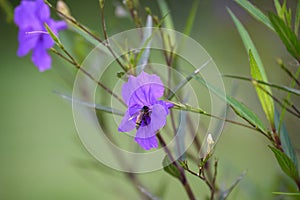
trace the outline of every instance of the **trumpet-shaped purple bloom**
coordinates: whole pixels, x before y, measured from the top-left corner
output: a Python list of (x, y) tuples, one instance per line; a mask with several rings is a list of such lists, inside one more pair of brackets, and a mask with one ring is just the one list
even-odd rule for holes
[(67, 28), (67, 25), (65, 21), (55, 21), (50, 18), (50, 11), (49, 7), (45, 4), (43, 0), (22, 0), (20, 5), (15, 8), (14, 15), (14, 22), (18, 25), (19, 29), (18, 37), (19, 45), (17, 55), (21, 57), (29, 53), (30, 50), (32, 50), (32, 59), (33, 63), (37, 66), (40, 71), (44, 71), (51, 68), (51, 58), (46, 50), (51, 48), (54, 44), (54, 42), (49, 34), (47, 34), (44, 24), (46, 22), (56, 36), (60, 30)]
[(160, 129), (164, 126), (166, 122), (166, 118), (169, 113), (169, 108), (173, 107), (173, 104), (158, 99), (162, 97), (164, 92), (164, 86), (160, 78), (156, 75), (151, 75), (144, 72), (140, 72), (142, 73), (136, 77), (132, 76), (129, 77), (128, 82), (123, 85), (122, 91), (122, 95), (124, 100), (128, 107), (128, 108), (119, 126), (118, 130), (121, 132), (128, 132), (135, 128), (137, 129), (135, 140), (143, 149), (148, 150), (152, 148), (158, 148), (158, 143), (155, 134)]

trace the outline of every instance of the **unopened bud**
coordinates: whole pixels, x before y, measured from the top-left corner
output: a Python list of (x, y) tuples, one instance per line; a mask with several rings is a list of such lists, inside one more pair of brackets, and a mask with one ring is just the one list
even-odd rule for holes
[(99, 0), (101, 10), (102, 9), (104, 8), (105, 0)]
[[(59, 14), (60, 17), (64, 19), (68, 22), (70, 21), (68, 19), (67, 21), (66, 17), (71, 18), (72, 20), (73, 18), (71, 15), (69, 8), (66, 3), (62, 0), (58, 0), (56, 5), (56, 9), (64, 15), (63, 17), (62, 15)], [(65, 18), (64, 16), (66, 16)]]
[(213, 148), (215, 142), (214, 141), (211, 134), (208, 134), (206, 141), (207, 141), (207, 152), (206, 150), (207, 155), (210, 154)]
[(149, 7), (145, 7), (145, 10), (148, 15), (152, 15), (152, 12), (150, 8)]

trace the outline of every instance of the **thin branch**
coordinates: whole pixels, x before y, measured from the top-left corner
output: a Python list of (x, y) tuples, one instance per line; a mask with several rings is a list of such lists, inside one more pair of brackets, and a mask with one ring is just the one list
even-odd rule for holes
[(116, 61), (125, 72), (127, 71), (123, 64), (121, 62), (116, 55), (109, 45), (101, 40), (101, 39), (94, 34), (87, 28), (79, 23), (77, 20), (72, 17), (65, 15), (65, 14), (54, 7), (46, 0), (43, 1), (50, 7), (50, 8), (54, 10), (60, 15), (68, 21), (69, 21), (74, 25), (78, 27), (80, 29), (85, 32), (97, 41), (105, 46), (110, 52)]
[[(222, 118), (211, 114), (201, 110), (196, 109), (198, 108), (188, 109), (186, 107), (187, 105), (182, 104), (182, 106), (176, 107), (172, 107), (175, 109), (185, 110), (188, 111), (201, 114), (205, 116), (207, 116), (215, 118), (219, 120), (220, 120), (233, 124), (237, 125), (257, 131), (257, 128), (253, 127), (255, 126), (251, 126), (235, 121), (225, 118)], [(175, 106), (178, 106), (178, 104), (175, 104)], [(185, 107), (182, 107), (183, 106)]]
[[(50, 50), (57, 55), (74, 66), (79, 70), (82, 72), (93, 81), (97, 83), (97, 85), (104, 89), (104, 90), (110, 94), (115, 98), (122, 104), (125, 106), (127, 106), (121, 98), (116, 94), (95, 78), (80, 66), (70, 54), (68, 54), (69, 56), (67, 57), (62, 54), (55, 49), (53, 48), (50, 49)], [(72, 57), (69, 57), (70, 56)]]
[(103, 0), (99, 0), (101, 15), (101, 20), (103, 31), (104, 37), (106, 41), (107, 39), (108, 44), (109, 43), (108, 38), (106, 25), (104, 13), (104, 6), (105, 2)]
[[(257, 87), (258, 87), (268, 95), (276, 102), (282, 107), (285, 107), (284, 103), (282, 103), (279, 99), (274, 96), (269, 92), (263, 88), (263, 87), (258, 84), (257, 83)], [(300, 115), (296, 112), (295, 112), (288, 108), (286, 108), (286, 110), (295, 116), (299, 118), (300, 118)]]
[(90, 35), (92, 37), (100, 43), (102, 43), (102, 40), (94, 34), (88, 29), (82, 25), (76, 20), (72, 17), (65, 15), (65, 14), (54, 7), (46, 0), (43, 1), (49, 6), (49, 7), (55, 11), (64, 18), (68, 21), (72, 22), (71, 23), (75, 25), (83, 31)]
[(184, 172), (184, 169), (179, 165), (178, 164), (175, 160), (169, 149), (167, 147), (166, 143), (162, 137), (159, 132), (156, 135), (160, 143), (164, 149), (164, 150), (172, 163), (177, 169), (180, 173), (180, 181), (182, 185), (183, 185), (186, 192), (190, 200), (196, 200), (196, 199), (192, 191), (188, 181)]
[(298, 86), (300, 86), (300, 82), (297, 80), (297, 76), (296, 78), (291, 71), (287, 68), (285, 66), (283, 63), (284, 62), (280, 62), (279, 64), (282, 69), (296, 82)]
[[(201, 143), (199, 139), (198, 134), (196, 132), (195, 127), (194, 127), (192, 122), (191, 117), (190, 115), (187, 115), (187, 122), (189, 131), (193, 138), (194, 137), (195, 137), (193, 141), (193, 144), (195, 144), (195, 147), (197, 151), (199, 151), (201, 147)], [(200, 125), (201, 127), (201, 124)]]
[(211, 200), (215, 199), (214, 198), (214, 195), (216, 191), (216, 182), (217, 172), (218, 164), (218, 160), (215, 160), (214, 167), (214, 174), (213, 178), (212, 183), (214, 189), (215, 190), (211, 191)]
[(294, 90), (293, 88), (290, 88), (286, 86), (277, 85), (269, 82), (265, 82), (260, 80), (258, 80), (251, 78), (239, 76), (233, 75), (221, 75), (224, 77), (232, 78), (236, 79), (249, 81), (253, 83), (254, 82), (258, 83), (259, 84), (265, 85), (276, 88), (280, 90), (282, 90), (299, 96), (300, 95), (298, 90)]

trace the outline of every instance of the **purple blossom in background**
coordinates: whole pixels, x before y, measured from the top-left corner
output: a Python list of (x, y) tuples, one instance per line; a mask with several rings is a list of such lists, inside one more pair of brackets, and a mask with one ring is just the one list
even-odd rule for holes
[(137, 129), (135, 140), (143, 149), (148, 150), (158, 147), (158, 143), (155, 135), (158, 130), (164, 126), (166, 122), (166, 118), (169, 113), (169, 108), (173, 107), (173, 104), (157, 99), (162, 97), (164, 92), (164, 86), (160, 78), (156, 75), (151, 75), (144, 72), (140, 72), (142, 73), (136, 77), (132, 76), (129, 76), (128, 82), (123, 85), (122, 91), (122, 95), (124, 100), (128, 107), (128, 108), (119, 126), (118, 130), (121, 132), (128, 132), (135, 128)]
[(14, 15), (14, 22), (18, 25), (19, 29), (18, 37), (19, 45), (17, 55), (21, 57), (29, 53), (30, 50), (32, 50), (32, 59), (33, 63), (37, 66), (40, 71), (44, 71), (51, 68), (51, 58), (48, 53), (47, 50), (54, 46), (54, 42), (50, 35), (46, 33), (46, 30), (44, 26), (46, 22), (56, 36), (59, 31), (67, 28), (67, 25), (65, 21), (55, 21), (50, 18), (50, 11), (49, 7), (45, 4), (43, 0), (31, 0), (33, 1), (26, 0), (22, 0), (20, 5), (15, 8)]

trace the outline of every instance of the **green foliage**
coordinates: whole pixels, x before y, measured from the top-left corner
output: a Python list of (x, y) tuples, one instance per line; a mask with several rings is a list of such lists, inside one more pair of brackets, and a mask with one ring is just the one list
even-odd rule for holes
[[(291, 158), (297, 168), (298, 168), (298, 163), (297, 158), (295, 154), (294, 150), (290, 141), (289, 135), (286, 129), (285, 125), (283, 121), (287, 107), (285, 106), (284, 106), (281, 111), (280, 117), (279, 115), (276, 111), (275, 114), (275, 122), (277, 133), (279, 134), (283, 148), (284, 152)], [(290, 100), (291, 93), (288, 93), (285, 99), (288, 103)], [(290, 85), (293, 87), (295, 86), (296, 82), (295, 80), (292, 80)], [(300, 69), (299, 67), (296, 73), (296, 77), (298, 77), (300, 73)]]
[(174, 29), (174, 24), (172, 18), (172, 17), (169, 12), (170, 12), (166, 1), (164, 0), (157, 0), (157, 2), (161, 12), (161, 16), (166, 16), (164, 20), (165, 27), (169, 29)]
[[(228, 10), (237, 28), (247, 51), (251, 51), (250, 55), (251, 74), (254, 79), (263, 80), (261, 81), (268, 82), (264, 67), (259, 55), (247, 31), (241, 23), (236, 17), (230, 10)], [(258, 95), (264, 111), (268, 120), (273, 128), (274, 125), (274, 105), (273, 101), (266, 96), (268, 94), (263, 94), (261, 91), (257, 90)], [(269, 94), (273, 94), (272, 93), (269, 87), (264, 87), (264, 88)]]
[(287, 27), (291, 27), (291, 9), (287, 9), (286, 2), (286, 0), (284, 0), (283, 4), (281, 5), (279, 1), (278, 0), (274, 0), (274, 4), (277, 12), (277, 15), (289, 26)]
[(249, 51), (250, 48), (255, 59), (259, 70), (263, 81), (268, 82), (267, 79), (263, 64), (258, 53), (258, 52), (255, 47), (254, 44), (251, 39), (250, 36), (247, 31), (242, 24), (232, 12), (229, 8), (228, 11), (230, 14), (237, 28), (244, 45), (248, 55)]
[(299, 26), (300, 20), (300, 1), (298, 1), (296, 12), (295, 18), (294, 31), (296, 35), (297, 37), (298, 35)]
[(271, 192), (274, 194), (279, 195), (292, 196), (300, 196), (300, 193), (294, 193), (280, 192)]
[(193, 4), (192, 5), (191, 11), (189, 12), (189, 16), (185, 24), (186, 24), (184, 29), (183, 33), (189, 36), (193, 27), (193, 25), (195, 21), (195, 19), (197, 12), (200, 0), (194, 0)]
[[(157, 0), (158, 5), (161, 12), (161, 16), (165, 17), (164, 18), (164, 22), (165, 28), (175, 30), (173, 21), (172, 16), (169, 9), (166, 1), (164, 0)], [(172, 44), (176, 44), (175, 43), (175, 39), (176, 39), (174, 34), (170, 34), (169, 37), (170, 42), (171, 44), (167, 43), (164, 45), (166, 45), (166, 49), (171, 49), (170, 46)], [(167, 41), (168, 41), (167, 37), (165, 36), (164, 40)]]
[[(218, 96), (222, 99), (226, 100), (226, 101), (232, 108), (236, 114), (245, 120), (249, 123), (259, 131), (263, 133), (267, 133), (267, 130), (264, 125), (260, 118), (249, 108), (244, 104), (240, 102), (234, 98), (228, 95), (226, 95), (219, 91), (211, 85), (210, 84), (205, 82), (201, 77), (194, 75), (192, 75), (195, 80), (196, 80), (203, 85), (209, 88), (209, 90)], [(201, 112), (205, 113), (204, 111)]]
[(299, 181), (299, 176), (298, 171), (292, 160), (283, 152), (276, 148), (269, 146), (269, 147), (273, 152), (282, 170), (290, 177), (294, 180), (297, 181)]
[(148, 61), (150, 54), (150, 47), (153, 35), (152, 32), (152, 18), (149, 14), (147, 17), (146, 27), (148, 27), (142, 30), (144, 30), (142, 43), (141, 50), (137, 56), (137, 59), (138, 63), (136, 69), (136, 74), (140, 74), (144, 69)]
[(245, 77), (233, 75), (223, 75), (223, 77), (227, 77), (236, 79), (248, 81), (252, 82), (256, 82), (258, 84), (270, 86), (270, 87), (275, 88), (282, 91), (288, 92), (289, 94), (293, 94), (299, 96), (300, 96), (300, 90), (298, 89), (297, 89), (283, 85), (273, 84), (275, 83), (266, 82), (259, 80)]
[(9, 23), (13, 22), (13, 18), (14, 14), (13, 13), (13, 8), (10, 2), (11, 1), (4, 0), (0, 0), (0, 8), (2, 8), (2, 9), (6, 15), (6, 21)]
[(260, 131), (264, 133), (267, 133), (267, 130), (260, 118), (249, 108), (244, 104), (238, 101), (232, 97), (228, 96), (226, 97), (227, 101), (230, 105), (236, 114), (248, 122), (253, 126)]
[(248, 12), (256, 19), (261, 22), (269, 28), (274, 31), (274, 30), (268, 17), (263, 13), (255, 6), (249, 1), (247, 0), (235, 0), (235, 2), (239, 4), (241, 6)]
[[(284, 123), (282, 122), (280, 122), (279, 115), (278, 111), (276, 109), (275, 112), (275, 126), (278, 133), (280, 137), (281, 143), (283, 149), (285, 154), (293, 161), (294, 165), (298, 168), (298, 163), (297, 158), (294, 151), (292, 144), (290, 140), (289, 135), (286, 128)], [(281, 127), (279, 131), (279, 123), (281, 123)]]
[(186, 78), (176, 85), (174, 89), (171, 90), (169, 96), (166, 98), (169, 100), (171, 100), (179, 90), (183, 88), (188, 82), (192, 80), (193, 77), (198, 74), (203, 67), (207, 66), (212, 59), (210, 59), (205, 62), (205, 63), (195, 70), (194, 71), (193, 73), (187, 76), (186, 77)]
[[(273, 99), (264, 91), (271, 91), (268, 85), (258, 85), (254, 80), (253, 82), (256, 88), (256, 91), (263, 109), (270, 123), (273, 124), (274, 122), (274, 104)], [(250, 48), (249, 53), (250, 65), (251, 71), (251, 75), (253, 79), (259, 80), (263, 80), (261, 72), (259, 69), (255, 59)]]
[(269, 13), (269, 18), (275, 30), (282, 41), (286, 47), (288, 51), (296, 60), (300, 61), (300, 44), (298, 39), (296, 35), (286, 23), (279, 17), (273, 13)]
[(62, 44), (57, 36), (56, 36), (46, 22), (45, 24), (44, 22), (44, 25), (47, 31), (50, 35), (52, 39), (53, 39), (56, 44), (56, 45), (61, 46), (62, 46)]
[(95, 108), (97, 110), (104, 112), (110, 113), (116, 115), (123, 116), (124, 114), (123, 112), (117, 109), (106, 106), (105, 106), (98, 104), (91, 103), (77, 99), (76, 99), (69, 95), (56, 91), (53, 92), (58, 95), (64, 99), (69, 101), (73, 103), (77, 103), (91, 108)]

